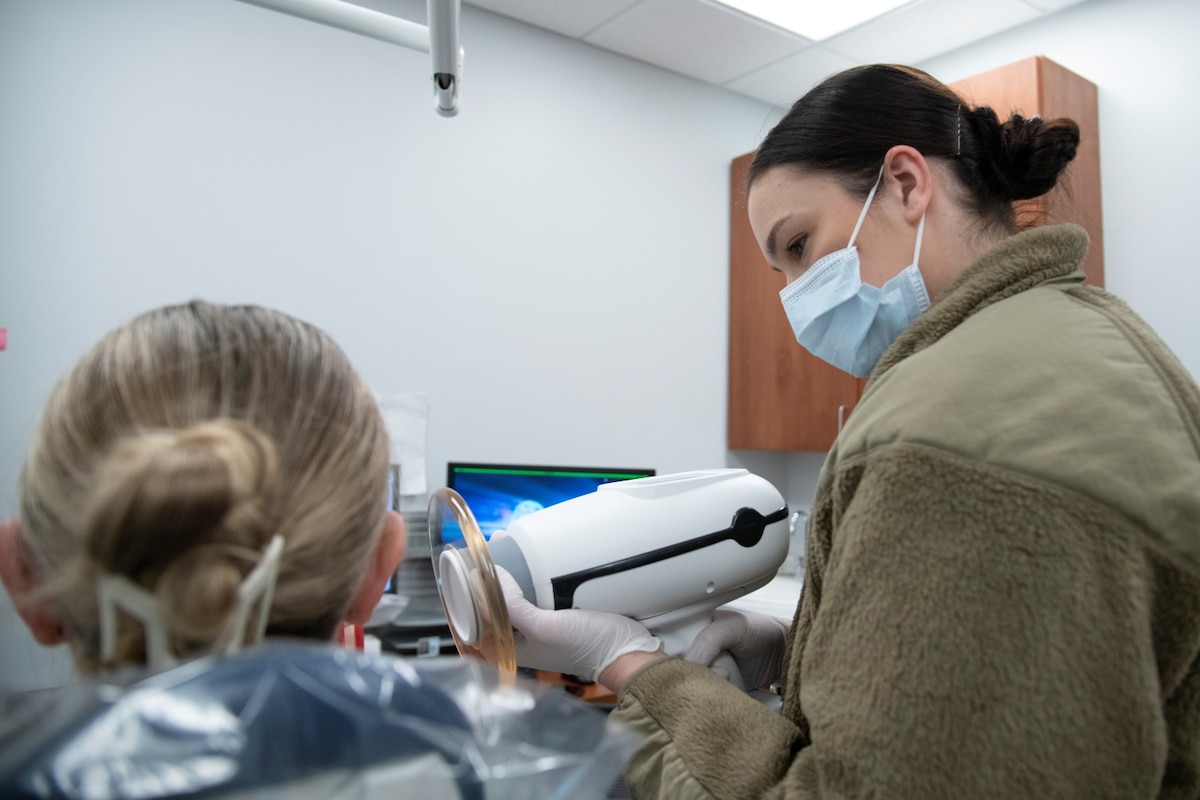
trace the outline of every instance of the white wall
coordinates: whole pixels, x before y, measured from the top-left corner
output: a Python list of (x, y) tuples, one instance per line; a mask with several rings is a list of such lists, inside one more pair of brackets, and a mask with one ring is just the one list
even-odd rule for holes
[[(0, 361), (0, 517), (16, 512), (15, 487), (22, 453), (51, 384), (102, 333), (144, 309), (192, 298), (270, 304), (312, 321), (331, 332), (378, 392), (423, 392), (429, 399), (428, 468), (433, 486), (441, 485), (447, 459), (649, 467), (670, 471), (724, 465), (729, 160), (754, 147), (774, 119), (767, 105), (465, 6), (461, 34), (466, 53), (461, 114), (448, 120), (434, 114), (428, 56), (229, 0), (5, 0), (0, 7), (0, 322), (10, 342)], [(54, 671), (33, 660), (6, 599), (0, 609), (0, 687), (57, 681)], [(382, 0), (374, 6), (423, 23), (425, 3)]]

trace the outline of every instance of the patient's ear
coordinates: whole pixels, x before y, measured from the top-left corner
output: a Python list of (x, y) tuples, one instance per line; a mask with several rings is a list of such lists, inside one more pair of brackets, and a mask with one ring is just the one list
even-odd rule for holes
[(0, 577), (18, 613), (29, 628), (38, 643), (48, 646), (61, 644), (64, 640), (62, 622), (47, 602), (31, 600), (29, 596), (38, 586), (37, 576), (23, 549), (19, 546), (20, 524), (18, 520), (12, 519), (0, 524)]
[(394, 574), (404, 556), (407, 540), (406, 530), (403, 519), (397, 511), (388, 511), (385, 520), (383, 533), (362, 583), (348, 611), (346, 621), (355, 624), (362, 625), (367, 622), (379, 601), (388, 581)]

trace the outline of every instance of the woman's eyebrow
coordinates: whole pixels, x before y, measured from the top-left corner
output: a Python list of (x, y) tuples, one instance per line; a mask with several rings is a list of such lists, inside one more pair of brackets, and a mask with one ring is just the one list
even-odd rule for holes
[(785, 223), (791, 219), (792, 215), (788, 215), (778, 220), (769, 232), (766, 243), (769, 256), (775, 258), (777, 254), (776, 251), (776, 242), (778, 232)]

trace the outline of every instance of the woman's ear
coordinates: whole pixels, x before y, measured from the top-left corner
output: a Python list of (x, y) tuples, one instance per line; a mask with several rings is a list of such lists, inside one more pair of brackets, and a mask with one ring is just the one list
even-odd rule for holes
[(383, 532), (362, 583), (351, 604), (346, 621), (360, 626), (367, 622), (379, 601), (389, 580), (395, 572), (403, 558), (407, 542), (407, 534), (403, 519), (397, 511), (387, 511)]
[(0, 578), (16, 609), (38, 643), (49, 647), (64, 642), (63, 627), (60, 619), (47, 602), (31, 601), (30, 596), (39, 585), (33, 566), (28, 560), (20, 543), (20, 524), (18, 520), (12, 519), (0, 524)]
[(933, 182), (929, 163), (919, 151), (909, 145), (898, 145), (891, 148), (885, 156), (885, 172), (901, 205), (903, 217), (909, 224), (916, 225), (925, 213), (932, 197)]

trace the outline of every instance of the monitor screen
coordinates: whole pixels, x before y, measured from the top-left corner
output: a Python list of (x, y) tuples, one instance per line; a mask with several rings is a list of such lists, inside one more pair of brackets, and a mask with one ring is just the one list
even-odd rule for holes
[[(512, 521), (542, 508), (595, 491), (601, 484), (656, 475), (655, 470), (642, 468), (598, 468), (571, 466), (537, 466), (450, 462), (447, 471), (447, 486), (460, 494), (471, 510), (485, 538), (490, 538), (494, 532), (506, 529)], [(447, 542), (454, 538), (451, 531), (445, 530), (442, 535)]]

